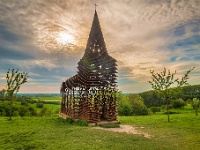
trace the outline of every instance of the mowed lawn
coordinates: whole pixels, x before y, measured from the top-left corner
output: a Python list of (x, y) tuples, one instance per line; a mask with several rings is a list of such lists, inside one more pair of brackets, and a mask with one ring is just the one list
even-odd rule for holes
[(178, 149), (183, 150), (200, 150), (200, 116), (195, 116), (195, 114), (191, 112), (182, 112), (184, 113), (170, 115), (171, 121), (169, 124), (167, 121), (167, 116), (160, 113), (154, 115), (144, 116), (119, 117), (121, 124), (128, 124), (136, 127), (136, 129), (150, 134), (152, 138), (146, 138), (141, 135), (137, 135), (122, 133), (115, 133), (115, 132), (93, 129), (93, 127), (82, 127), (80, 126), (67, 124), (64, 119), (60, 119), (56, 116), (46, 117), (27, 117), (23, 118), (17, 117), (13, 117), (13, 121), (8, 121), (6, 117), (0, 117), (0, 149), (4, 149), (8, 150), (13, 149), (49, 149), (53, 150), (62, 149), (76, 150), (89, 149), (93, 150), (98, 149), (104, 150), (108, 149), (121, 150), (168, 150)]

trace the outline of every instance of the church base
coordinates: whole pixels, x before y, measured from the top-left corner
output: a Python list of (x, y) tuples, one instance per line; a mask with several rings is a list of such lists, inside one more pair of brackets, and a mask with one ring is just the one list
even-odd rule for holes
[[(121, 126), (119, 124), (121, 123), (117, 120), (111, 121), (103, 120), (101, 120), (95, 123), (90, 123), (90, 121), (88, 125), (91, 126), (98, 126), (108, 128), (115, 128)], [(65, 119), (68, 117), (70, 117), (71, 119), (71, 117), (63, 113), (61, 113), (60, 112), (59, 117)], [(75, 119), (74, 121), (81, 120), (79, 119)]]

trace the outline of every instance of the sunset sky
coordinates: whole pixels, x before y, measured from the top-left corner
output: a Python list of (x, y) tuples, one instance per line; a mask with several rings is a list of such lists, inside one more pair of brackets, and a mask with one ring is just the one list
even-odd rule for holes
[(17, 69), (28, 72), (29, 77), (27, 83), (22, 86), (19, 92), (34, 93), (59, 93), (61, 83), (77, 73), (77, 63), (83, 56), (91, 27), (94, 14), (94, 3), (97, 3), (97, 11), (109, 55), (117, 60), (118, 68), (118, 89), (124, 92), (134, 92), (134, 93), (151, 90), (150, 84), (147, 82), (151, 79), (150, 70), (154, 69), (157, 72), (162, 71), (164, 67), (173, 71), (177, 70), (177, 77), (183, 74), (190, 68), (195, 67), (190, 75), (189, 84), (200, 84), (200, 0), (117, 0), (113, 1), (109, 0), (15, 0), (0, 0), (0, 89), (5, 89), (6, 83), (5, 77), (8, 69)]

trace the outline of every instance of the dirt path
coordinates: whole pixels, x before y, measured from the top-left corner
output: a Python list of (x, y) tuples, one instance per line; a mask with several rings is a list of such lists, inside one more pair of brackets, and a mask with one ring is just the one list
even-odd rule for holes
[(119, 132), (124, 132), (130, 134), (134, 134), (141, 135), (147, 138), (151, 138), (151, 136), (147, 133), (142, 132), (137, 130), (137, 129), (130, 125), (120, 125), (120, 127), (118, 128), (108, 128), (94, 127), (95, 129), (99, 129), (108, 131)]

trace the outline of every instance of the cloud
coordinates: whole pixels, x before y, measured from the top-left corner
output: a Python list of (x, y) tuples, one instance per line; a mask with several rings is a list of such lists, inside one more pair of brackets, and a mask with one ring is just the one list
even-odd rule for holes
[[(165, 66), (173, 70), (178, 70), (182, 73), (192, 66), (198, 66), (199, 62), (200, 46), (199, 42), (200, 30), (200, 1), (196, 0), (136, 0), (118, 0), (114, 1), (102, 0), (96, 1), (98, 5), (97, 10), (106, 44), (109, 54), (118, 61), (119, 77), (119, 88), (124, 91), (143, 91), (149, 88), (147, 81), (150, 79), (149, 69), (153, 69), (159, 71)], [(0, 58), (5, 60), (0, 60), (1, 64), (0, 70), (5, 72), (6, 68), (12, 68), (16, 67), (27, 71), (35, 75), (31, 77), (31, 84), (36, 83), (38, 87), (40, 82), (45, 81), (41, 84), (55, 83), (65, 79), (76, 74), (78, 61), (83, 55), (85, 47), (89, 34), (93, 17), (94, 7), (93, 8), (94, 0), (87, 1), (85, 0), (78, 1), (68, 0), (36, 0), (32, 1), (22, 0), (20, 2), (13, 0), (0, 0), (0, 11)], [(75, 40), (72, 44), (61, 45), (57, 40), (61, 32), (67, 33), (73, 36)], [(193, 78), (191, 78), (193, 83), (199, 73)], [(49, 78), (49, 80), (44, 78), (45, 77)]]

